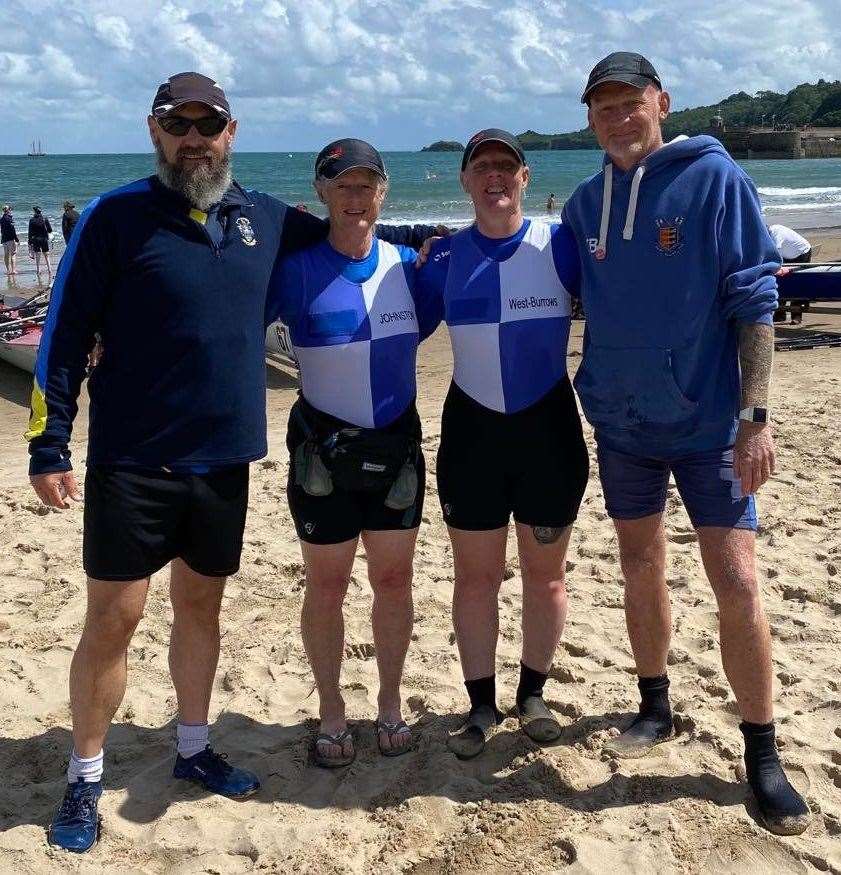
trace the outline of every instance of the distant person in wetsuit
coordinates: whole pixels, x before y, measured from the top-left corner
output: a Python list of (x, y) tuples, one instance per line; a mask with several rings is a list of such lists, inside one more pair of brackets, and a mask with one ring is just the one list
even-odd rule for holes
[(546, 205), (546, 211), (549, 215), (553, 213), (556, 205), (554, 192), (549, 194)]
[(65, 243), (68, 244), (74, 228), (79, 219), (79, 214), (75, 208), (75, 204), (69, 201), (64, 201), (64, 212), (62, 216), (62, 233)]
[(0, 219), (0, 242), (2, 242), (6, 275), (10, 277), (16, 274), (16, 253), (19, 242), (15, 227), (12, 213), (12, 209), (10, 205), (4, 205)]
[(33, 217), (29, 220), (28, 231), (28, 245), (30, 257), (34, 258), (36, 265), (36, 273), (39, 281), (41, 277), (41, 266), (42, 256), (46, 267), (48, 278), (51, 278), (51, 267), (49, 257), (49, 236), (52, 232), (52, 228), (48, 219), (43, 215), (40, 207), (33, 205)]

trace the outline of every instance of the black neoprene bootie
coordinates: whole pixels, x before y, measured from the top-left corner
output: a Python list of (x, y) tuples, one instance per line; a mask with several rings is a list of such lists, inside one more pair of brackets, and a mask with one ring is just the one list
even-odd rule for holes
[(675, 736), (671, 709), (668, 696), (669, 682), (666, 674), (650, 678), (639, 677), (638, 684), (641, 697), (639, 712), (627, 729), (603, 747), (606, 752), (619, 758), (635, 758), (644, 756), (649, 753), (654, 746)]
[(790, 783), (783, 769), (775, 744), (775, 723), (761, 724), (742, 722), (740, 728), (745, 740), (745, 765), (748, 782), (753, 792), (763, 823), (773, 833), (783, 835), (794, 835), (802, 833), (809, 824), (810, 812), (803, 798)]

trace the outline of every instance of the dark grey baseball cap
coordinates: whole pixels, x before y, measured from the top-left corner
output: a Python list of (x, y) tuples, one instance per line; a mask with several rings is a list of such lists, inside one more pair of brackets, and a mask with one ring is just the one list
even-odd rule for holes
[(525, 155), (521, 144), (515, 135), (505, 130), (492, 128), (482, 130), (473, 135), (467, 143), (462, 156), (461, 169), (463, 173), (478, 147), (488, 143), (498, 143), (508, 148), (517, 157), (521, 164), (526, 165)]
[(183, 105), (193, 102), (203, 103), (224, 118), (231, 119), (231, 111), (225, 94), (220, 85), (208, 77), (196, 72), (186, 72), (172, 75), (158, 87), (152, 106), (152, 116), (159, 117), (165, 115)]
[(588, 104), (592, 91), (600, 85), (611, 82), (623, 83), (639, 88), (643, 88), (652, 83), (662, 90), (662, 86), (659, 76), (650, 61), (640, 54), (627, 52), (614, 52), (597, 63), (591, 70), (586, 87), (580, 101)]

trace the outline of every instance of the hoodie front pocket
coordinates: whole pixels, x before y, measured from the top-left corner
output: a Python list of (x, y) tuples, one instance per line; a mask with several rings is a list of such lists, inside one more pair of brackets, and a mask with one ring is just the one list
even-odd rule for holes
[(698, 405), (685, 397), (676, 383), (671, 366), (672, 353), (671, 349), (601, 347), (589, 344), (574, 382), (588, 421), (595, 426), (622, 428), (675, 425), (686, 421), (696, 412)]

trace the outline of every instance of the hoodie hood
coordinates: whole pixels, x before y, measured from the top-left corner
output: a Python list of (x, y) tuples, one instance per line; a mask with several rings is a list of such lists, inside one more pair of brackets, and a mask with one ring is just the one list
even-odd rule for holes
[[(630, 195), (623, 232), (623, 239), (632, 240), (640, 186), (645, 176), (649, 177), (674, 162), (697, 158), (705, 154), (717, 153), (729, 159), (729, 155), (718, 140), (708, 135), (689, 137), (685, 135), (679, 135), (647, 156), (632, 170)], [(601, 222), (596, 252), (604, 258), (607, 252), (607, 243), (613, 187), (613, 178), (617, 173), (609, 156), (605, 154), (603, 164), (604, 177)]]

